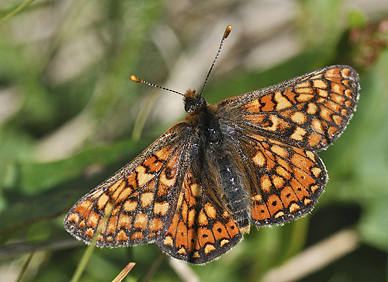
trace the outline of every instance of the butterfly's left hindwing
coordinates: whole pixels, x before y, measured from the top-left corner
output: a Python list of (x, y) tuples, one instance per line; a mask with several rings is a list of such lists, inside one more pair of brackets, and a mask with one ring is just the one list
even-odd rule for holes
[(287, 145), (272, 139), (264, 138), (258, 135), (249, 135), (251, 136), (240, 135), (241, 144), (244, 152), (249, 160), (249, 164), (254, 167), (255, 174), (251, 177), (255, 178), (256, 184), (250, 189), (251, 199), (251, 220), (257, 226), (280, 224), (294, 220), (307, 214), (314, 206), (324, 189), (327, 179), (327, 173), (324, 164), (315, 152)]

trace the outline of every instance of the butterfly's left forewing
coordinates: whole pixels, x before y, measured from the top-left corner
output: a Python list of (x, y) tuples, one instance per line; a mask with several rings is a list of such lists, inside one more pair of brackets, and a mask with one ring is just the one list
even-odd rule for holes
[(287, 145), (275, 140), (252, 134), (248, 136), (242, 134), (239, 136), (243, 151), (249, 163), (255, 172), (250, 178), (255, 178), (257, 185), (252, 186), (250, 190), (251, 198), (251, 210), (252, 222), (258, 226), (280, 224), (294, 220), (307, 214), (314, 206), (322, 192), (327, 180), (327, 174), (324, 164), (315, 152)]
[(355, 110), (358, 98), (359, 85), (357, 73), (349, 66), (330, 66), (295, 78), (273, 86), (229, 98), (220, 102), (218, 107), (221, 126), (226, 138), (231, 140), (228, 150), (238, 153), (241, 159), (245, 160), (246, 178), (250, 180), (248, 189), (251, 197), (251, 219), (257, 226), (279, 224), (290, 221), (305, 215), (313, 208), (318, 198), (323, 191), (327, 178), (326, 167), (315, 152), (326, 148), (342, 133)]

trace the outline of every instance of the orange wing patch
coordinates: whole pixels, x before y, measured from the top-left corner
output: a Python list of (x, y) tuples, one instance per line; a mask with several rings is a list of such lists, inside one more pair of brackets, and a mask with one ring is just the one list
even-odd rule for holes
[(193, 177), (192, 173), (189, 171), (184, 178), (183, 187), (179, 195), (176, 211), (166, 233), (157, 242), (161, 249), (173, 257), (197, 264), (205, 263), (219, 256), (229, 250), (241, 240), (242, 236), (237, 225), (226, 211), (208, 200), (207, 195), (203, 195), (203, 188), (197, 179)]
[(114, 247), (126, 245), (134, 245), (147, 242), (153, 242), (166, 226), (168, 219), (174, 211), (174, 201), (170, 201), (176, 196), (177, 168), (179, 164), (181, 151), (172, 145), (163, 147), (126, 174), (122, 175), (113, 181), (110, 179), (99, 186), (81, 199), (70, 211), (65, 220), (65, 228), (76, 237), (89, 244), (95, 234), (99, 234), (96, 245), (101, 247), (106, 246)]
[(250, 155), (257, 172), (259, 186), (254, 188), (251, 193), (252, 211), (252, 220), (257, 226), (277, 224), (286, 222), (302, 216), (308, 213), (313, 207), (319, 196), (322, 192), (327, 178), (325, 167), (317, 155), (313, 152), (290, 146), (285, 145), (280, 142), (257, 135), (251, 135), (249, 138), (249, 147), (255, 148)]
[(247, 93), (221, 101), (218, 106), (222, 112), (234, 110), (233, 122), (239, 124), (243, 128), (251, 127), (254, 132), (260, 132), (265, 136), (274, 138), (287, 144), (318, 151), (327, 148), (342, 133), (352, 116), (357, 104), (359, 87), (357, 74), (351, 67), (331, 66), (290, 80), (267, 88)]

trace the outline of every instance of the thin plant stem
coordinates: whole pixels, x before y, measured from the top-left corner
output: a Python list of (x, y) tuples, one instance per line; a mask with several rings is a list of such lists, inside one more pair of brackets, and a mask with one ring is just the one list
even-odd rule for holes
[(35, 1), (36, 0), (26, 0), (26, 1), (13, 10), (2, 18), (1, 20), (0, 18), (0, 25), (1, 25), (10, 18), (15, 15), (19, 12), (24, 8)]

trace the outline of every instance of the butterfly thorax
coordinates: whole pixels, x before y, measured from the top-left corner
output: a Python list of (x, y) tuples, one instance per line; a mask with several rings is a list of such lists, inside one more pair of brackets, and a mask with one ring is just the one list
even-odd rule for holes
[(215, 106), (207, 104), (206, 100), (200, 95), (196, 94), (195, 90), (188, 90), (185, 95), (184, 101), (187, 114), (186, 120), (190, 123), (196, 134), (201, 140), (201, 147), (206, 147), (208, 146), (213, 148), (217, 146), (221, 146), (223, 137), (220, 126), (219, 120), (216, 113), (217, 109)]

